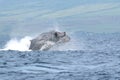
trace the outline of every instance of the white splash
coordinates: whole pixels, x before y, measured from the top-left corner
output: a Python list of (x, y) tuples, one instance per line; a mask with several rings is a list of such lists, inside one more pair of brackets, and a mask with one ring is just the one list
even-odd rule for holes
[(60, 31), (59, 25), (60, 24), (56, 23), (52, 26), (54, 26), (54, 30), (56, 31)]
[(10, 40), (11, 41), (6, 42), (8, 43), (6, 44), (4, 49), (2, 50), (12, 50), (25, 51), (29, 51), (30, 41), (32, 38), (27, 36), (19, 40), (15, 38)]

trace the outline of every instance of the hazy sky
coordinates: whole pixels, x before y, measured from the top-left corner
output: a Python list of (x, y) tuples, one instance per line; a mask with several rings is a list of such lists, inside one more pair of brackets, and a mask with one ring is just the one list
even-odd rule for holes
[(72, 32), (79, 31), (98, 32), (120, 32), (120, 0), (0, 0), (0, 30), (1, 34), (6, 34), (10, 33), (12, 35), (16, 35), (23, 34), (27, 35), (31, 34), (32, 31), (33, 33), (51, 29), (57, 27), (61, 29), (61, 30), (70, 31), (74, 31)]

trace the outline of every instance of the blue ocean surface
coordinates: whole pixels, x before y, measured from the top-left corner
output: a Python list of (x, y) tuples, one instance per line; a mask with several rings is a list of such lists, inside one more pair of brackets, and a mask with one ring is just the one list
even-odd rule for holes
[(0, 80), (120, 80), (120, 33), (99, 33), (81, 32), (77, 32), (73, 34), (71, 34), (71, 40), (69, 43), (62, 46), (61, 44), (61, 47), (47, 51), (27, 51), (9, 50), (1, 50), (0, 53)]

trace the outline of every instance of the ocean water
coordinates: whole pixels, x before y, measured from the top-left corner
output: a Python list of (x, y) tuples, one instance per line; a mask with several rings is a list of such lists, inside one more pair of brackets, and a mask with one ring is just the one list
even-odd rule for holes
[(70, 34), (71, 38), (71, 40), (69, 43), (62, 45), (58, 47), (53, 47), (51, 50), (47, 51), (30, 51), (28, 50), (30, 37), (24, 37), (20, 39), (12, 39), (6, 42), (6, 43), (3, 47), (0, 52), (0, 80), (120, 80), (120, 33), (99, 33), (81, 32), (76, 32), (72, 34)]

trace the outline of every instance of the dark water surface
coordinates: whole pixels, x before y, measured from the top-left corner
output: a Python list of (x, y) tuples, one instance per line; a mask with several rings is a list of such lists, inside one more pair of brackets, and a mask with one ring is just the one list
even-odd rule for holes
[(0, 51), (0, 80), (120, 80), (120, 50), (106, 50), (102, 51), (98, 50), (82, 50), (78, 51), (49, 51), (45, 52), (41, 51), (34, 51), (36, 52), (31, 51), (27, 52), (13, 51)]

